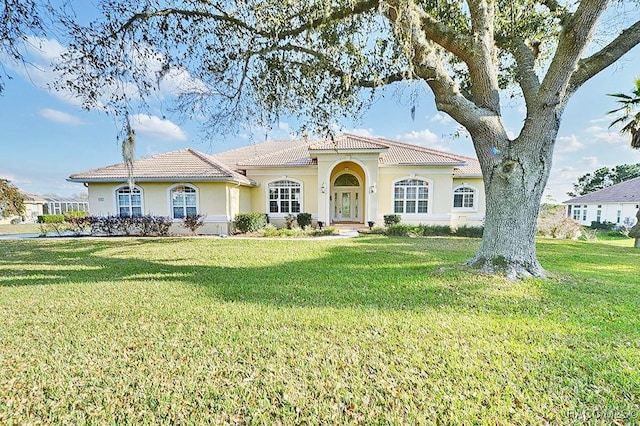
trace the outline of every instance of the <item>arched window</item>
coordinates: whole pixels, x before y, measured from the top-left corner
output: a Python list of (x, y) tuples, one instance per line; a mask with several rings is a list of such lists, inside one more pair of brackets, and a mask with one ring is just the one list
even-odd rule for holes
[(142, 216), (142, 194), (139, 188), (131, 188), (128, 186), (117, 189), (116, 194), (117, 212), (120, 217), (138, 217)]
[(279, 180), (268, 184), (269, 198), (269, 213), (279, 214), (286, 214), (301, 213), (301, 184), (290, 180)]
[(406, 179), (396, 182), (394, 185), (394, 214), (403, 213), (407, 214), (426, 213), (428, 212), (428, 197), (429, 185), (427, 181), (416, 179)]
[(453, 208), (471, 209), (475, 208), (475, 193), (476, 193), (475, 189), (468, 187), (459, 187), (454, 190), (453, 199)]
[(170, 193), (172, 217), (174, 219), (182, 219), (186, 217), (194, 216), (198, 214), (197, 203), (197, 189), (188, 185), (180, 185), (171, 189)]
[(356, 187), (360, 185), (360, 184), (357, 178), (352, 174), (346, 173), (337, 177), (334, 182), (334, 186), (352, 186)]

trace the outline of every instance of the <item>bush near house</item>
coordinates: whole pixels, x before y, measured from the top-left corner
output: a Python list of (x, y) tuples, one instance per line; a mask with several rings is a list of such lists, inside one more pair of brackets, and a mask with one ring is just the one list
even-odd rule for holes
[(238, 233), (246, 233), (253, 232), (257, 231), (266, 227), (268, 223), (268, 217), (265, 213), (255, 212), (249, 213), (241, 213), (236, 215), (234, 219), (235, 228)]
[(299, 227), (304, 229), (305, 228), (311, 225), (312, 221), (312, 217), (311, 213), (299, 213), (296, 218)]
[(613, 230), (616, 226), (616, 224), (607, 221), (603, 222), (595, 221), (591, 221), (590, 229), (591, 228), (592, 229)]
[(387, 214), (389, 215), (384, 215), (384, 223), (387, 227), (392, 225), (399, 224), (401, 220), (401, 216), (397, 214)]
[(421, 224), (417, 225), (403, 224), (392, 224), (385, 228), (377, 227), (373, 228), (369, 233), (374, 234), (380, 234), (388, 236), (418, 237), (437, 236), (455, 236), (477, 238), (482, 237), (483, 231), (483, 227), (469, 226), (462, 226), (454, 229), (447, 225), (427, 225)]
[(171, 218), (163, 216), (145, 215), (144, 216), (134, 217), (106, 216), (90, 216), (88, 220), (90, 224), (92, 234), (111, 236), (122, 235), (129, 236), (133, 235), (140, 236), (167, 236), (172, 223)]

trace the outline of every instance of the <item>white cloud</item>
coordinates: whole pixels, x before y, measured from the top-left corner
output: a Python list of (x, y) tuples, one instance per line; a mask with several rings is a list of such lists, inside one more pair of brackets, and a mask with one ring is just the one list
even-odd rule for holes
[(571, 136), (566, 136), (558, 137), (556, 142), (555, 153), (562, 153), (575, 152), (580, 150), (584, 148), (584, 144), (579, 141), (576, 135), (572, 134)]
[(414, 131), (398, 136), (398, 139), (409, 142), (419, 145), (428, 146), (438, 143), (439, 139), (437, 135), (432, 132), (428, 129), (426, 129), (419, 131)]
[(590, 168), (594, 168), (598, 167), (598, 158), (595, 156), (590, 156), (586, 157), (581, 158), (582, 165), (583, 164)]
[(291, 133), (291, 128), (289, 124), (285, 122), (280, 121), (279, 123), (278, 121), (278, 129), (288, 133)]
[(447, 114), (441, 112), (437, 112), (434, 116), (429, 119), (430, 122), (435, 122), (443, 124), (450, 124), (454, 122), (454, 120)]
[(137, 134), (159, 139), (164, 140), (172, 140), (183, 141), (187, 140), (187, 137), (180, 127), (175, 124), (170, 120), (162, 119), (156, 116), (152, 116), (144, 114), (136, 114), (131, 119), (131, 125)]
[(79, 118), (72, 115), (55, 109), (44, 108), (39, 111), (40, 115), (48, 120), (62, 124), (79, 125), (85, 124), (85, 122)]
[(346, 133), (364, 137), (373, 138), (381, 137), (380, 136), (375, 134), (375, 132), (370, 128), (360, 128), (344, 129), (340, 130), (336, 125), (334, 128), (336, 132), (341, 133)]

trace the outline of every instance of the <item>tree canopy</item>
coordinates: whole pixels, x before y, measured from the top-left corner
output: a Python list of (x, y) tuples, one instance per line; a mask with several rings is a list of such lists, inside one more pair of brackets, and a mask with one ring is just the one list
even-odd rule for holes
[(572, 197), (584, 195), (625, 181), (640, 176), (640, 163), (637, 164), (628, 164), (618, 165), (614, 167), (603, 167), (598, 169), (592, 173), (586, 173), (578, 178), (577, 182), (573, 183), (574, 190), (566, 194)]
[(8, 180), (4, 179), (0, 179), (0, 212), (3, 218), (14, 216), (19, 216), (23, 214), (25, 210), (24, 201), (24, 195)]

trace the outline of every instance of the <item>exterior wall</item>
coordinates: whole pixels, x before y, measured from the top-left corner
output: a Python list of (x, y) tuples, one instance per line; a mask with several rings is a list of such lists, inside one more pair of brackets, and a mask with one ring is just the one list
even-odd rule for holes
[(401, 214), (403, 223), (416, 224), (450, 225), (452, 220), (453, 181), (451, 167), (442, 168), (414, 167), (394, 167), (380, 167), (378, 186), (378, 210), (376, 220), (376, 225), (382, 225), (384, 221), (384, 215), (394, 214), (394, 183), (400, 180), (416, 178), (425, 179), (429, 182), (428, 213), (424, 214)]
[[(314, 165), (309, 167), (281, 168), (276, 169), (270, 168), (259, 168), (247, 170), (247, 177), (259, 183), (259, 186), (250, 189), (250, 202), (242, 201), (242, 212), (259, 212), (268, 213), (268, 184), (274, 181), (287, 179), (300, 182), (302, 186), (301, 193), (301, 213), (311, 213), (313, 219), (318, 219), (318, 194), (319, 190), (317, 174), (317, 169)], [(287, 214), (275, 214), (269, 213), (269, 219), (272, 224), (278, 227), (283, 227), (286, 223), (285, 218)]]
[[(249, 189), (226, 183), (214, 182), (183, 182), (197, 189), (198, 213), (206, 215), (203, 226), (198, 230), (199, 234), (226, 234), (230, 233), (233, 217), (241, 210), (241, 192)], [(177, 184), (170, 182), (140, 182), (135, 185), (142, 190), (142, 204), (143, 214), (163, 216), (171, 216), (170, 189)], [(100, 216), (117, 215), (116, 200), (116, 189), (128, 184), (110, 183), (90, 183), (88, 189), (90, 210), (92, 214)], [(187, 234), (191, 232), (180, 225), (182, 221), (176, 218), (169, 232), (180, 234)]]
[[(599, 222), (610, 222), (620, 226), (626, 221), (631, 224), (635, 224), (636, 216), (640, 204), (636, 203), (610, 203), (608, 204), (569, 204), (567, 207), (567, 215), (573, 218), (582, 225), (589, 226), (592, 221), (598, 221), (598, 212), (600, 211)], [(575, 212), (579, 212), (578, 216)]]
[[(453, 186), (451, 190), (452, 197), (450, 206), (452, 210), (452, 220), (451, 225), (455, 227), (467, 225), (468, 226), (483, 226), (486, 208), (486, 200), (483, 180), (480, 178), (453, 178)], [(457, 208), (453, 207), (453, 191), (459, 187), (468, 187), (475, 190), (475, 205), (473, 209), (465, 208)]]

